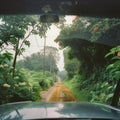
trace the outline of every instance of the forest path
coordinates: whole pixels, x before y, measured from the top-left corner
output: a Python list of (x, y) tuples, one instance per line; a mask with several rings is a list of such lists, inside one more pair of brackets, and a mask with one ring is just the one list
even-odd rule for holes
[(42, 97), (41, 101), (48, 102), (59, 102), (72, 101), (76, 101), (76, 99), (70, 91), (70, 90), (63, 85), (60, 78), (58, 76), (57, 81), (54, 85), (55, 86), (53, 86), (47, 90), (46, 91), (42, 91), (41, 93), (41, 97)]

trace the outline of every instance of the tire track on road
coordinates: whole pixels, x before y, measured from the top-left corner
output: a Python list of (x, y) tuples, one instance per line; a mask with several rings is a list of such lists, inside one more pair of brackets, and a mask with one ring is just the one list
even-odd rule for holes
[(41, 101), (48, 102), (61, 102), (72, 101), (76, 101), (76, 99), (72, 93), (71, 93), (69, 89), (62, 84), (60, 77), (57, 76), (57, 81), (54, 85), (54, 86), (45, 91), (42, 91), (40, 94), (42, 98)]
[(56, 87), (52, 93), (51, 98), (50, 96), (49, 102), (58, 102), (63, 101), (61, 102), (70, 101), (76, 101), (76, 99), (72, 94), (69, 89), (65, 87), (62, 83), (58, 82), (56, 85)]

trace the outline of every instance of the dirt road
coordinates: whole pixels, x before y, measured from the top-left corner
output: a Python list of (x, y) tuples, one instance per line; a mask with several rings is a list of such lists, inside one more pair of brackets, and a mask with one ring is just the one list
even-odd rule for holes
[(69, 90), (69, 89), (64, 86), (61, 82), (59, 78), (58, 81), (58, 82), (54, 84), (54, 86), (45, 91), (42, 91), (41, 94), (42, 100), (40, 101), (53, 102), (59, 102), (72, 101), (76, 101), (76, 99), (75, 98)]

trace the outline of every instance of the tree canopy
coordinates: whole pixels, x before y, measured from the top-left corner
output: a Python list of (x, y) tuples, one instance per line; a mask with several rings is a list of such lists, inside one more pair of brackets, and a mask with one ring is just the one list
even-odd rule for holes
[(19, 67), (23, 67), (30, 70), (39, 71), (47, 71), (51, 73), (56, 73), (58, 70), (57, 65), (57, 61), (55, 60), (59, 58), (56, 57), (58, 57), (58, 53), (56, 48), (52, 47), (46, 47), (45, 54), (46, 52), (45, 56), (43, 52), (45, 51), (43, 50), (40, 51), (42, 52), (35, 53), (30, 56), (24, 58), (24, 60), (21, 60), (17, 62), (18, 66)]
[(1, 16), (1, 22), (2, 22), (0, 26), (0, 45), (1, 51), (7, 48), (6, 45), (9, 46), (11, 46), (15, 53), (14, 54), (12, 66), (14, 69), (10, 71), (13, 73), (13, 77), (14, 75), (14, 70), (16, 66), (17, 56), (22, 54), (25, 50), (25, 46), (30, 46), (30, 41), (28, 40), (31, 34), (38, 34), (42, 37), (45, 37), (47, 31), (51, 24), (47, 23), (43, 25), (43, 23), (40, 23), (39, 20), (39, 16), (20, 15), (14, 15), (10, 16)]
[[(27, 49), (25, 48), (30, 47), (30, 44), (29, 37), (34, 34), (45, 38), (46, 36), (47, 30), (50, 28), (51, 24), (49, 23), (41, 23), (39, 20), (39, 15), (1, 15), (0, 18), (0, 92), (0, 104), (2, 103), (19, 101), (28, 100), (35, 100), (40, 99), (40, 97), (39, 93), (42, 87), (43, 88), (45, 89), (50, 86), (55, 82), (55, 78), (53, 78), (53, 73), (57, 72), (58, 68), (57, 67), (55, 58), (56, 56), (54, 53), (51, 57), (51, 55), (44, 56), (39, 53), (33, 54), (31, 59), (31, 56), (29, 61), (29, 57), (25, 59), (26, 64), (25, 64), (29, 69), (33, 71), (37, 78), (37, 82), (35, 83), (31, 80), (33, 82), (28, 81), (32, 78), (31, 77), (28, 70), (22, 69), (22, 66), (16, 68), (17, 57), (22, 54)], [(43, 70), (43, 68), (51, 73), (43, 75), (42, 72), (37, 72)], [(40, 78), (44, 84), (45, 82), (45, 86), (43, 86), (43, 87), (39, 85), (39, 80)], [(65, 25), (61, 23), (58, 27)], [(13, 51), (10, 53), (9, 49)], [(63, 20), (64, 22), (64, 18), (60, 18)], [(34, 55), (36, 59), (33, 59)], [(44, 65), (46, 66), (43, 66), (43, 62), (44, 60)], [(33, 66), (29, 63), (33, 63)], [(45, 78), (43, 80), (43, 77), (47, 77)], [(23, 61), (20, 63), (23, 64)]]
[[(120, 24), (120, 20), (118, 19), (100, 18), (80, 17), (76, 17), (78, 18), (74, 20), (72, 25), (68, 26), (67, 26), (61, 31), (59, 36), (57, 37), (55, 41), (59, 43), (59, 44), (62, 48), (69, 47), (70, 47), (69, 58), (77, 58), (80, 64), (78, 72), (71, 78), (71, 80), (70, 84), (74, 83), (75, 85), (73, 89), (80, 89), (77, 91), (82, 91), (82, 90), (87, 93), (89, 91), (91, 91), (87, 99), (91, 100), (92, 101), (106, 102), (110, 103), (111, 97), (112, 99), (114, 89), (117, 82), (110, 73), (106, 70), (106, 66), (112, 61), (110, 59), (112, 56), (105, 58), (105, 56), (109, 51), (111, 48), (120, 44), (120, 29), (119, 31)], [(65, 62), (65, 66), (69, 63), (68, 60), (66, 64)], [(75, 84), (75, 81), (77, 81), (77, 84)], [(72, 62), (71, 65), (69, 64), (72, 68)], [(67, 68), (67, 72), (69, 72)]]

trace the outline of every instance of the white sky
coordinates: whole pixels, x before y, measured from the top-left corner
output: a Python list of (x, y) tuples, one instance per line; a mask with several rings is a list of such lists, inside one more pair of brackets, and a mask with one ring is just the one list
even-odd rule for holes
[[(46, 46), (52, 46), (58, 48), (59, 53), (60, 57), (60, 59), (58, 63), (58, 67), (60, 71), (64, 70), (64, 63), (63, 50), (61, 50), (59, 49), (59, 45), (53, 41), (56, 39), (60, 32), (60, 28), (59, 30), (55, 25), (52, 25), (50, 29), (48, 31), (46, 37), (47, 35), (46, 40)], [(33, 53), (41, 52), (40, 51), (42, 48), (43, 50), (44, 43), (44, 39), (41, 38), (37, 35), (31, 35), (29, 39), (31, 43), (30, 48), (29, 46), (23, 54), (24, 55), (17, 58), (20, 59), (24, 57), (22, 56), (29, 56)], [(66, 16), (66, 18), (65, 18), (67, 22), (65, 23), (70, 24), (71, 24), (73, 19), (73, 16)]]

